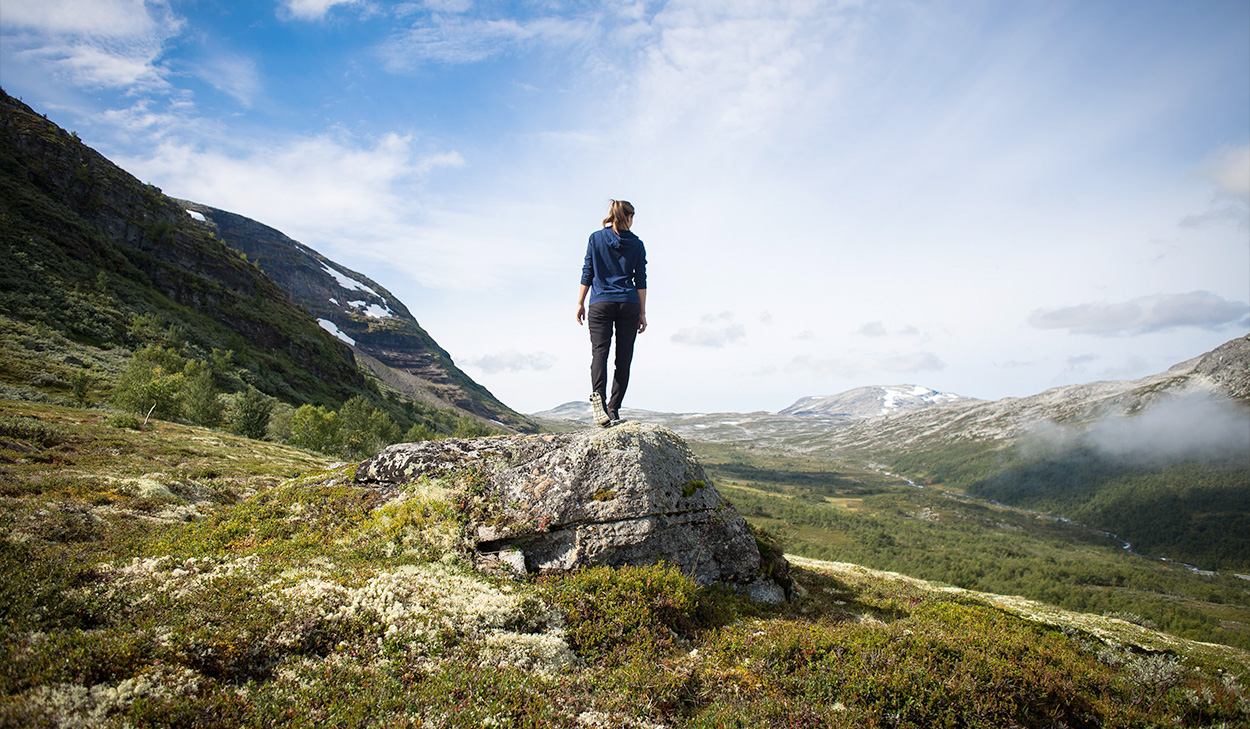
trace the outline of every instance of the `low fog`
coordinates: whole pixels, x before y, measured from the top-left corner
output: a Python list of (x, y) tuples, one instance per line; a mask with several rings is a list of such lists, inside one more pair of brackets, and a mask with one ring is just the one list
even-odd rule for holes
[(1075, 447), (1090, 447), (1103, 456), (1144, 465), (1153, 465), (1178, 461), (1241, 458), (1250, 466), (1250, 406), (1214, 395), (1204, 393), (1167, 397), (1155, 400), (1134, 414), (1109, 416), (1084, 426), (1067, 426), (1050, 423), (1036, 429), (1020, 444), (1025, 456), (1033, 458), (1051, 456)]

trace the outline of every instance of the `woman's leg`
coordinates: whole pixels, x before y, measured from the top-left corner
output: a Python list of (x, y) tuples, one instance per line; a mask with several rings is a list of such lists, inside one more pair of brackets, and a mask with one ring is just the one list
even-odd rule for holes
[(598, 393), (606, 404), (607, 365), (613, 330), (613, 314), (611, 302), (598, 302), (589, 306), (587, 313), (587, 324), (590, 335), (592, 354), (590, 370), (592, 387), (592, 393)]
[(607, 403), (608, 414), (615, 419), (619, 418), (619, 411), (629, 382), (632, 357), (640, 319), (640, 304), (627, 302), (616, 304), (618, 308), (614, 317), (616, 348), (612, 393)]

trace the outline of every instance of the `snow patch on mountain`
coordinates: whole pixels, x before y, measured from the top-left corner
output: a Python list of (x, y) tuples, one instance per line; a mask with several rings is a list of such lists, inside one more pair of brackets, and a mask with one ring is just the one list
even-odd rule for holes
[(368, 286), (352, 278), (321, 261), (322, 269), (334, 278), (342, 288), (349, 290), (357, 290), (369, 293), (378, 298), (382, 298), (377, 292)]
[(328, 320), (320, 318), (316, 320), (321, 327), (339, 339), (350, 345), (355, 346), (356, 341), (344, 333), (332, 322)]
[(834, 395), (804, 397), (779, 412), (783, 414), (839, 416), (857, 418), (885, 416), (908, 410), (950, 403), (972, 400), (959, 394), (942, 392), (918, 385), (905, 384), (901, 385), (861, 387)]
[(361, 300), (356, 301), (349, 301), (346, 305), (360, 309), (362, 314), (374, 318), (386, 318), (393, 317), (394, 313), (388, 308), (383, 305), (374, 304)]

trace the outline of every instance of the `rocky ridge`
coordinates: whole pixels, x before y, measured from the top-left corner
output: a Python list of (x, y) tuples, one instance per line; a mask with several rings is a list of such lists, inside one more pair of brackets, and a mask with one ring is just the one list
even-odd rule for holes
[(535, 428), (529, 420), (510, 409), (453, 364), (451, 356), (424, 330), (402, 302), (373, 279), (347, 268), (273, 228), (240, 215), (190, 201), (179, 200), (189, 215), (219, 236), (230, 247), (243, 253), (318, 321), (321, 327), (357, 351), (361, 365), (368, 368), (388, 385), (412, 397), (440, 407), (449, 406), (513, 430), (532, 432)]
[[(832, 411), (846, 408), (800, 408), (803, 403), (827, 398), (804, 398), (779, 413), (663, 413), (623, 408), (622, 416), (660, 423), (688, 438), (701, 441), (734, 443), (750, 448), (770, 448), (803, 452), (819, 452), (846, 447), (863, 449), (931, 446), (944, 442), (975, 440), (1010, 441), (1042, 423), (1080, 424), (1136, 413), (1161, 401), (1181, 397), (1205, 397), (1243, 401), (1250, 399), (1250, 335), (1233, 339), (1208, 353), (1177, 364), (1161, 373), (1133, 380), (1092, 382), (1052, 388), (1032, 396), (988, 401), (966, 398), (935, 401), (925, 405), (867, 417)], [(567, 403), (533, 417), (589, 423), (589, 406), (584, 403)], [(861, 388), (830, 397), (858, 399), (854, 394), (881, 388)], [(869, 400), (870, 404), (882, 402), (878, 397)]]
[(716, 491), (682, 437), (661, 426), (630, 422), (609, 429), (569, 433), (437, 441), (393, 445), (358, 467), (355, 481), (381, 489), (396, 489), (417, 479), (471, 467), (481, 475), (482, 508), (470, 526), (479, 566), (504, 566), (523, 573), (573, 570), (586, 565), (641, 565), (669, 561), (700, 584), (726, 583), (742, 590), (759, 602), (780, 602), (790, 588), (787, 562), (779, 555), (763, 556), (743, 517)]

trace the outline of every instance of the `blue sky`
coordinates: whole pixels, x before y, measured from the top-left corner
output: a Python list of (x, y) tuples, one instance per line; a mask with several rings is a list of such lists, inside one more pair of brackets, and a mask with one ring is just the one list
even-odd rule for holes
[(254, 217), (377, 281), (401, 299), (462, 368), (511, 406), (530, 413), (587, 395), (588, 335), (573, 320), (584, 243), (613, 197), (632, 200), (650, 258), (649, 330), (640, 337), (627, 406), (673, 411), (778, 410), (804, 395), (831, 394), (860, 385), (914, 383), (976, 397), (1024, 396), (1055, 385), (1153, 374), (1247, 332), (1250, 320), (1250, 5), (1244, 2), (871, 2), (671, 0), (667, 2), (265, 1), (7, 0), (0, 7), (0, 85), (138, 176), (170, 194)]

